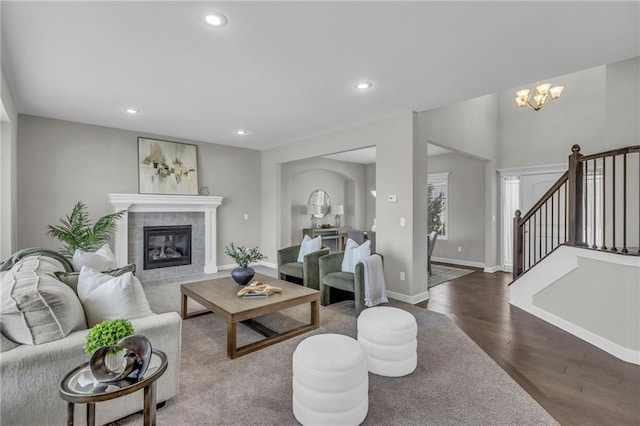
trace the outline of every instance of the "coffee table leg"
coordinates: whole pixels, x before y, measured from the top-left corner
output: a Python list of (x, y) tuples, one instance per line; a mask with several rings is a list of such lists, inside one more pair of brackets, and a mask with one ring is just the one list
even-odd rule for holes
[(227, 322), (227, 356), (233, 360), (236, 356), (236, 344), (237, 326), (237, 322)]
[(144, 402), (143, 417), (144, 415), (143, 424), (145, 426), (156, 426), (156, 382), (154, 382), (144, 388)]
[(318, 301), (313, 301), (312, 303), (311, 301), (310, 317), (311, 325), (315, 326), (315, 328), (318, 328), (319, 324), (319, 305)]
[(182, 298), (181, 303), (181, 317), (184, 321), (186, 319), (187, 313), (187, 297), (185, 294), (181, 294)]

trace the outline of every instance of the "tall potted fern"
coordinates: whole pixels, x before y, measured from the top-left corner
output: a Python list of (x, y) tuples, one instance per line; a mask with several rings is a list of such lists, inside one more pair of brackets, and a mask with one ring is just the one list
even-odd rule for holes
[(88, 215), (86, 203), (78, 201), (74, 206), (70, 215), (67, 215), (65, 219), (59, 219), (60, 225), (48, 225), (47, 235), (60, 240), (64, 245), (59, 251), (71, 259), (76, 249), (87, 251), (93, 250), (99, 245), (111, 239), (111, 234), (116, 228), (117, 220), (123, 217), (127, 210), (123, 210), (100, 217), (93, 225)]

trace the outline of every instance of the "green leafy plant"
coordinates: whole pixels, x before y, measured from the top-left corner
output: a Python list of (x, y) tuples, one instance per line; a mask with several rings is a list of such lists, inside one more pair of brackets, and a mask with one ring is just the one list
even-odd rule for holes
[[(92, 355), (95, 350), (101, 347), (109, 345), (113, 345), (119, 342), (123, 338), (134, 334), (134, 329), (131, 323), (125, 319), (118, 319), (114, 320), (105, 320), (98, 324), (92, 327), (86, 338), (84, 349), (88, 355)], [(109, 353), (115, 353), (119, 350), (113, 350)]]
[(258, 247), (250, 248), (245, 248), (244, 246), (240, 246), (236, 247), (232, 241), (226, 246), (225, 250), (225, 254), (233, 258), (240, 267), (246, 267), (249, 263), (265, 259), (267, 258), (259, 251)]
[(93, 250), (100, 244), (109, 240), (112, 232), (116, 229), (116, 221), (121, 218), (126, 213), (126, 209), (102, 217), (92, 225), (87, 211), (87, 207), (84, 202), (80, 201), (75, 204), (72, 210), (71, 214), (66, 216), (66, 219), (59, 219), (60, 225), (48, 225), (47, 235), (57, 239), (64, 243), (60, 252), (71, 258), (76, 249), (80, 249), (84, 251), (89, 251)]

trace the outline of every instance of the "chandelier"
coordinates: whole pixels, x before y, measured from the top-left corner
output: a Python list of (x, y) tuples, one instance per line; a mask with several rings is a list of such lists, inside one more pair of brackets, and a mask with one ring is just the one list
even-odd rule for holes
[[(559, 98), (564, 88), (563, 86), (557, 86), (551, 87), (551, 83), (541, 83), (537, 82), (532, 89), (525, 89), (517, 91), (515, 101), (519, 107), (529, 107), (536, 111), (540, 110), (545, 105), (548, 100), (554, 100)], [(531, 96), (534, 94), (535, 92), (535, 96)]]

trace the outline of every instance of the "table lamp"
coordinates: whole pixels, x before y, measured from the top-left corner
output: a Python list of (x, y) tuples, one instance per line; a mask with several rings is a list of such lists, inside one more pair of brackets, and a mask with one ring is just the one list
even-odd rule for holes
[(321, 214), (322, 214), (321, 206), (319, 205), (307, 205), (307, 214), (311, 215), (311, 228), (317, 228), (316, 215)]
[(344, 215), (344, 206), (342, 205), (334, 205), (332, 206), (331, 207), (331, 211), (335, 216), (335, 225), (336, 227), (340, 227), (341, 223), (341, 219), (340, 215)]

